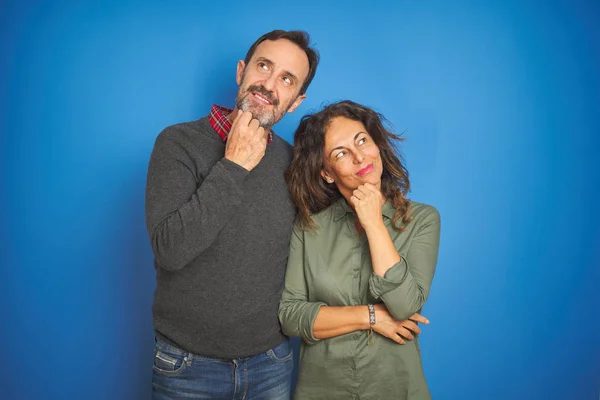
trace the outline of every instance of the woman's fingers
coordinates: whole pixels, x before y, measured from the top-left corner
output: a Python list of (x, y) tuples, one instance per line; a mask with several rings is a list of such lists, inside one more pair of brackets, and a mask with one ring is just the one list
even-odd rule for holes
[(419, 322), (425, 324), (429, 324), (430, 321), (425, 317), (417, 313), (414, 314), (414, 315), (410, 317), (410, 320), (417, 322)]

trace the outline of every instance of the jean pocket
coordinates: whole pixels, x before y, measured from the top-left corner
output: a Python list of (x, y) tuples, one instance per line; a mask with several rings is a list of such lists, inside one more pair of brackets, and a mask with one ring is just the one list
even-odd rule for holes
[(164, 352), (159, 350), (155, 350), (153, 369), (155, 372), (168, 376), (176, 376), (181, 374), (185, 370), (187, 361), (187, 356), (182, 355), (168, 354)]
[(266, 352), (267, 356), (274, 362), (283, 363), (292, 360), (293, 356), (293, 349), (290, 343), (290, 339), (287, 339), (279, 345), (271, 349)]

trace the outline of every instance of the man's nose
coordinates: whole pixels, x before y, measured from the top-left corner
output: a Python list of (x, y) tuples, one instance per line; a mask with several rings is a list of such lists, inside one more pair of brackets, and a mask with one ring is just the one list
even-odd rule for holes
[(263, 85), (267, 90), (272, 91), (275, 89), (276, 85), (277, 78), (275, 74), (271, 74), (268, 78), (264, 80)]

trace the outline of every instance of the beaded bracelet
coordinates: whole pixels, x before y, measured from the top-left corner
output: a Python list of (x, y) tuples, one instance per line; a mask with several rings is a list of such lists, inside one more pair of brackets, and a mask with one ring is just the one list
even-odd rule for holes
[(375, 312), (374, 306), (372, 304), (368, 304), (367, 307), (368, 307), (369, 315), (369, 326), (370, 324), (369, 331), (368, 340), (367, 344), (374, 343), (373, 325), (376, 323)]

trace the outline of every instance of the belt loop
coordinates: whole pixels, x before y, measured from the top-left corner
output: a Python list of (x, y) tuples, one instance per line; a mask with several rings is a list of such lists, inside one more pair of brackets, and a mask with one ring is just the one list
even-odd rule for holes
[(186, 365), (186, 366), (190, 367), (192, 363), (194, 356), (193, 358), (193, 353), (189, 352), (188, 352), (186, 356), (184, 357), (184, 361)]

